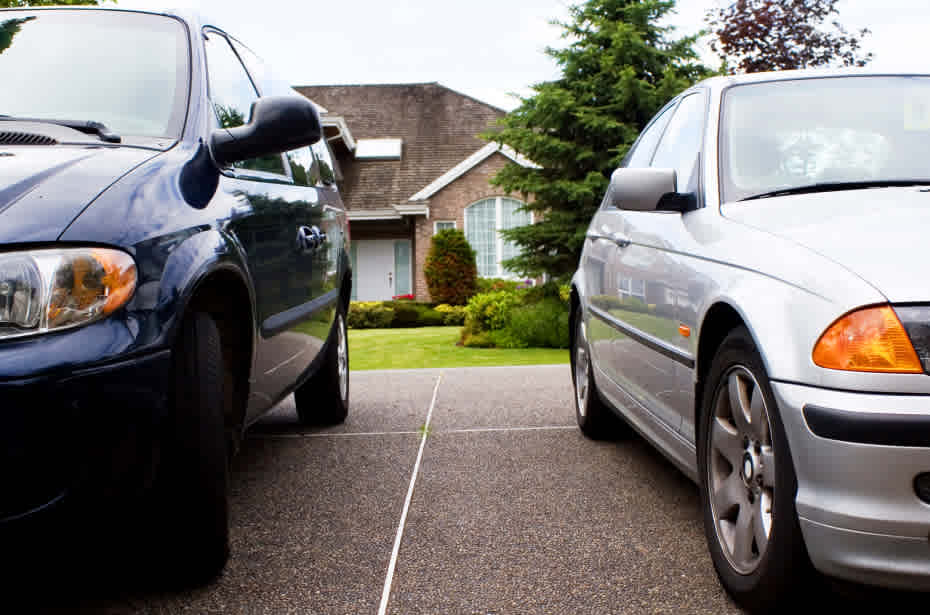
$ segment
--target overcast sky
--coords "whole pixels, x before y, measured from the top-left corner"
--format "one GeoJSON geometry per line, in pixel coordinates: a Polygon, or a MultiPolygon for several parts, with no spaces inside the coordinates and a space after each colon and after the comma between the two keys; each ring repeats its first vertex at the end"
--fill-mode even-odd
{"type": "MultiPolygon", "coordinates": [[[[509,110],[518,104],[508,93],[530,94],[529,85],[559,77],[557,65],[542,51],[548,46],[560,46],[560,29],[547,23],[553,19],[565,20],[570,0],[276,0],[162,0],[118,0],[120,8],[192,6],[243,41],[294,85],[320,84],[438,82],[509,110]]],[[[873,32],[865,41],[865,48],[876,55],[872,67],[892,71],[930,71],[930,37],[927,32],[930,10],[927,0],[840,0],[840,21],[850,30],[868,27],[873,32]]],[[[679,0],[676,14],[668,20],[684,35],[703,29],[706,9],[725,4],[725,0],[679,0]]],[[[704,46],[705,62],[719,64],[704,46]]]]}

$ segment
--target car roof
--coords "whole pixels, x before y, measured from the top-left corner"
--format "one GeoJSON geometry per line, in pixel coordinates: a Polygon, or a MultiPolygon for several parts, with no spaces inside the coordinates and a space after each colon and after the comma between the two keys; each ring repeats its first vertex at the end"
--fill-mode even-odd
{"type": "Polygon", "coordinates": [[[94,6],[60,5],[58,6],[31,6],[0,8],[0,13],[8,12],[37,11],[99,11],[152,14],[177,18],[192,26],[198,26],[204,24],[213,24],[213,22],[204,18],[199,12],[189,9],[174,8],[170,9],[162,8],[125,8],[117,6],[94,6]]]}
{"type": "Polygon", "coordinates": [[[896,72],[854,67],[845,67],[843,68],[829,68],[807,69],[773,71],[720,76],[706,79],[696,85],[714,88],[723,88],[734,85],[804,79],[846,77],[876,77],[880,76],[899,77],[930,77],[930,73],[896,72]]]}

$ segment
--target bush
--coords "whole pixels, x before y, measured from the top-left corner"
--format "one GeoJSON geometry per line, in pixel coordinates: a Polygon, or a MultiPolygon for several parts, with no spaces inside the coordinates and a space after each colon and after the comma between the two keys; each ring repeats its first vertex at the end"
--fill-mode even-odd
{"type": "Polygon", "coordinates": [[[477,281],[477,294],[506,290],[516,290],[521,283],[517,281],[500,278],[479,278],[477,281]]]}
{"type": "Polygon", "coordinates": [[[347,318],[347,326],[350,328],[360,329],[375,328],[389,328],[394,318],[394,310],[386,306],[381,302],[351,302],[347,318]]]}
{"type": "Polygon", "coordinates": [[[491,348],[495,346],[495,344],[489,332],[477,332],[479,333],[474,333],[463,336],[462,344],[466,347],[487,348],[491,348]]]}
{"type": "Polygon", "coordinates": [[[492,337],[498,347],[509,348],[537,347],[544,348],[569,348],[569,306],[558,297],[548,298],[516,308],[509,315],[507,325],[502,331],[494,333],[492,337]]]}
{"type": "Polygon", "coordinates": [[[460,326],[464,324],[466,313],[466,308],[463,306],[453,306],[446,304],[441,304],[435,307],[436,311],[443,315],[443,324],[449,326],[460,326]]]}
{"type": "Polygon", "coordinates": [[[468,243],[463,232],[455,229],[445,229],[434,235],[424,266],[424,272],[430,294],[434,302],[455,305],[464,305],[476,293],[477,277],[477,268],[475,258],[475,252],[468,243]]]}
{"type": "Polygon", "coordinates": [[[506,326],[509,312],[522,304],[525,291],[512,290],[514,291],[499,291],[474,295],[466,307],[465,327],[466,333],[476,333],[502,329],[506,326]]]}

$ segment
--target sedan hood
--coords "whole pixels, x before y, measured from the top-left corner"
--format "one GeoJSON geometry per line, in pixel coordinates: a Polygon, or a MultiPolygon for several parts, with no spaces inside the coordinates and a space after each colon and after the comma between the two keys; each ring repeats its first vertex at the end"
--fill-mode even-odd
{"type": "Polygon", "coordinates": [[[31,145],[27,146],[0,146],[0,243],[25,242],[47,242],[56,240],[73,219],[106,188],[133,168],[158,153],[149,149],[126,147],[51,145],[31,145]]]}
{"type": "Polygon", "coordinates": [[[926,250],[930,221],[930,192],[918,187],[896,187],[794,195],[725,204],[721,209],[724,216],[732,220],[794,242],[836,263],[862,278],[880,292],[891,302],[930,302],[930,256],[926,250]]]}

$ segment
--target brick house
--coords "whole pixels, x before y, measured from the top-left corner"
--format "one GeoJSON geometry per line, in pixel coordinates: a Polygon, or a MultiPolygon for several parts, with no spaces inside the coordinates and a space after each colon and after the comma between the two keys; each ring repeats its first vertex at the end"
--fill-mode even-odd
{"type": "Polygon", "coordinates": [[[414,294],[417,300],[430,300],[423,269],[433,234],[447,227],[462,229],[477,254],[479,275],[487,277],[511,277],[499,263],[515,254],[515,247],[501,238],[496,230],[533,222],[530,213],[514,211],[524,202],[489,184],[490,178],[510,160],[529,167],[532,163],[505,147],[483,141],[476,135],[489,129],[506,112],[436,83],[415,84],[296,86],[297,90],[320,106],[326,137],[335,156],[337,179],[350,217],[354,274],[353,300],[385,300],[397,295],[414,294]]]}

